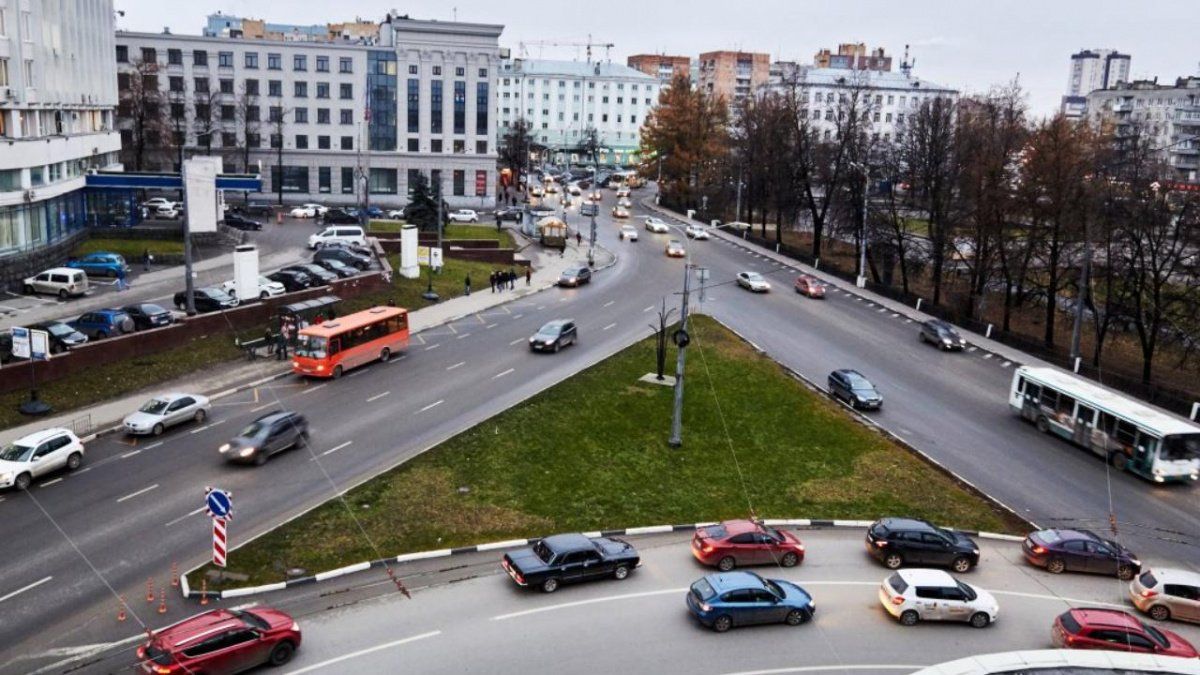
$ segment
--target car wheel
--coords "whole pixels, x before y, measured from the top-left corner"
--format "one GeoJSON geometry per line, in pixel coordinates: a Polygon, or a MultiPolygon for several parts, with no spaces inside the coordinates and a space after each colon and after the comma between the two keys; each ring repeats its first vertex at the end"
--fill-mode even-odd
{"type": "Polygon", "coordinates": [[[623,580],[627,578],[629,574],[629,568],[624,565],[619,565],[614,571],[614,577],[618,580],[623,580]]]}
{"type": "Polygon", "coordinates": [[[260,300],[265,300],[269,297],[269,293],[265,291],[264,291],[259,294],[260,300]]]}
{"type": "Polygon", "coordinates": [[[194,415],[194,419],[196,423],[202,423],[206,418],[206,411],[202,409],[198,409],[194,415]]]}
{"type": "Polygon", "coordinates": [[[789,611],[785,619],[786,624],[792,626],[797,626],[805,622],[808,617],[804,611],[797,609],[789,611]]]}
{"type": "Polygon", "coordinates": [[[1047,562],[1046,569],[1047,571],[1053,574],[1060,574],[1065,571],[1065,561],[1060,558],[1054,558],[1047,562]]]}
{"type": "Polygon", "coordinates": [[[1049,433],[1049,424],[1047,418],[1043,416],[1039,416],[1036,422],[1036,426],[1039,432],[1045,433],[1049,433]]]}
{"type": "Polygon", "coordinates": [[[559,585],[559,582],[557,578],[548,578],[543,582],[541,586],[541,590],[545,593],[552,593],[556,591],[559,585]]]}
{"type": "Polygon", "coordinates": [[[153,428],[151,432],[153,436],[160,436],[164,431],[164,425],[161,423],[156,423],[153,428]]]}
{"type": "Polygon", "coordinates": [[[23,293],[27,295],[31,295],[35,294],[35,288],[31,285],[23,285],[23,293]]]}
{"type": "Polygon", "coordinates": [[[972,566],[970,559],[964,556],[959,556],[952,561],[951,567],[955,572],[962,573],[969,572],[972,566]]]}
{"type": "Polygon", "coordinates": [[[78,452],[73,452],[68,457],[66,465],[69,470],[74,470],[78,469],[82,462],[82,455],[78,452]]]}
{"type": "Polygon", "coordinates": [[[67,297],[67,293],[65,289],[60,289],[57,294],[58,298],[61,300],[65,300],[67,297]]]}
{"type": "Polygon", "coordinates": [[[272,666],[281,666],[289,662],[294,654],[295,650],[294,644],[289,641],[283,641],[276,645],[270,653],[269,662],[272,666]]]}
{"type": "Polygon", "coordinates": [[[736,565],[736,560],[731,556],[725,556],[719,560],[717,566],[720,571],[724,571],[726,572],[732,570],[736,565]]]}
{"type": "Polygon", "coordinates": [[[972,627],[979,628],[985,628],[991,623],[990,618],[985,612],[977,612],[971,616],[969,623],[972,627]]]}
{"type": "Polygon", "coordinates": [[[339,365],[333,369],[332,374],[333,379],[338,379],[342,376],[343,368],[339,365]]]}
{"type": "Polygon", "coordinates": [[[892,570],[899,569],[904,563],[903,556],[898,553],[888,553],[883,560],[885,567],[892,570]]]}
{"type": "Polygon", "coordinates": [[[1161,605],[1154,605],[1149,610],[1149,615],[1157,621],[1166,621],[1170,619],[1171,613],[1168,607],[1161,605]]]}
{"type": "Polygon", "coordinates": [[[560,350],[561,346],[561,342],[557,341],[556,341],[553,349],[553,353],[558,353],[560,350]]]}
{"type": "Polygon", "coordinates": [[[719,633],[727,632],[733,626],[732,618],[727,615],[721,615],[715,619],[712,625],[713,630],[719,633]]]}
{"type": "Polygon", "coordinates": [[[1130,581],[1135,575],[1135,569],[1130,565],[1121,565],[1118,567],[1117,574],[1118,578],[1123,581],[1130,581]]]}
{"type": "Polygon", "coordinates": [[[14,482],[14,486],[18,491],[23,491],[28,489],[32,481],[32,476],[28,473],[23,473],[18,475],[14,482]]]}
{"type": "Polygon", "coordinates": [[[792,552],[787,552],[782,558],[780,562],[783,567],[793,567],[798,564],[799,560],[798,556],[792,552]]]}
{"type": "Polygon", "coordinates": [[[382,362],[386,362],[390,360],[390,355],[391,353],[389,348],[385,348],[381,350],[379,360],[382,362]]]}
{"type": "Polygon", "coordinates": [[[264,450],[260,450],[255,456],[254,461],[255,466],[261,466],[265,464],[268,458],[268,453],[264,450]]]}
{"type": "Polygon", "coordinates": [[[906,610],[901,615],[899,619],[900,623],[905,626],[915,626],[919,621],[919,614],[914,610],[906,610]]]}

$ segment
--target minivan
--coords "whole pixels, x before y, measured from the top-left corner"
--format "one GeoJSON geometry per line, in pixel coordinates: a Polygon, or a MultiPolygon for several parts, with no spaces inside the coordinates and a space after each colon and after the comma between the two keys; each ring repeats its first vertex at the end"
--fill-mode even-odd
{"type": "Polygon", "coordinates": [[[308,240],[309,249],[316,249],[328,243],[335,242],[344,243],[361,246],[366,246],[366,241],[362,226],[344,225],[330,226],[318,233],[311,235],[308,240]]]}
{"type": "Polygon", "coordinates": [[[89,288],[87,273],[81,270],[64,267],[48,269],[34,276],[23,280],[23,289],[26,294],[44,293],[57,295],[61,300],[71,296],[80,296],[85,294],[89,288]]]}

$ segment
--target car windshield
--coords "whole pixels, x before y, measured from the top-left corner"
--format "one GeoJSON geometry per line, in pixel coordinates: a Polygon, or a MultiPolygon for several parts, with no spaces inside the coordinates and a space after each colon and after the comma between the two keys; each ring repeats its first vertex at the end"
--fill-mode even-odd
{"type": "Polygon", "coordinates": [[[148,315],[166,313],[166,311],[163,307],[153,304],[145,304],[139,306],[141,312],[148,315]]]}
{"type": "Polygon", "coordinates": [[[757,273],[747,273],[746,276],[747,280],[752,281],[762,281],[762,276],[757,273]]]}
{"type": "Polygon", "coordinates": [[[266,427],[266,425],[259,421],[255,421],[244,428],[239,434],[240,437],[253,438],[258,436],[266,427]]]}
{"type": "Polygon", "coordinates": [[[152,399],[139,408],[139,412],[150,414],[162,414],[170,403],[168,401],[161,399],[152,399]]]}
{"type": "Polygon", "coordinates": [[[298,336],[295,351],[295,356],[318,359],[327,357],[327,338],[319,336],[314,336],[302,334],[298,336]]]}
{"type": "Polygon", "coordinates": [[[1169,641],[1164,634],[1159,631],[1155,627],[1143,624],[1147,634],[1150,637],[1162,647],[1169,647],[1170,645],[1169,641]]]}
{"type": "Polygon", "coordinates": [[[770,580],[764,579],[764,584],[767,590],[774,594],[778,598],[782,598],[786,595],[784,591],[774,582],[770,580]]]}
{"type": "Polygon", "coordinates": [[[966,600],[973,601],[977,598],[977,594],[971,586],[962,582],[958,582],[957,585],[959,589],[963,594],[966,600]]]}
{"type": "Polygon", "coordinates": [[[16,443],[12,443],[0,450],[0,460],[17,462],[28,461],[34,450],[34,446],[27,446],[16,443]]]}
{"type": "Polygon", "coordinates": [[[1187,460],[1200,458],[1200,432],[1191,434],[1175,434],[1166,436],[1161,443],[1159,457],[1165,460],[1187,460]]]}
{"type": "Polygon", "coordinates": [[[703,601],[714,596],[715,592],[714,590],[707,580],[702,578],[694,583],[691,588],[691,592],[699,599],[703,601]]]}
{"type": "Polygon", "coordinates": [[[234,613],[246,623],[249,627],[261,630],[268,630],[271,626],[266,620],[250,611],[234,611],[234,613]]]}
{"type": "Polygon", "coordinates": [[[219,302],[224,302],[233,299],[227,293],[217,288],[201,289],[212,299],[219,302]]]}
{"type": "Polygon", "coordinates": [[[58,323],[54,323],[46,326],[46,330],[55,336],[64,337],[74,334],[75,330],[66,324],[58,323]]]}
{"type": "Polygon", "coordinates": [[[173,660],[171,654],[167,651],[163,649],[155,642],[152,642],[145,647],[145,658],[154,663],[164,666],[168,666],[173,665],[173,660]]]}
{"type": "Polygon", "coordinates": [[[785,536],[781,530],[775,529],[766,528],[765,530],[766,534],[770,535],[778,541],[782,542],[787,540],[786,536],[785,536]]]}
{"type": "Polygon", "coordinates": [[[541,337],[550,338],[556,337],[559,335],[561,328],[561,324],[548,324],[539,329],[537,336],[541,337]]]}
{"type": "Polygon", "coordinates": [[[542,541],[538,541],[532,548],[535,555],[544,563],[549,564],[553,558],[553,551],[542,541]]]}
{"type": "Polygon", "coordinates": [[[1039,539],[1046,543],[1055,543],[1061,540],[1062,538],[1056,530],[1044,530],[1036,533],[1039,539]]]}

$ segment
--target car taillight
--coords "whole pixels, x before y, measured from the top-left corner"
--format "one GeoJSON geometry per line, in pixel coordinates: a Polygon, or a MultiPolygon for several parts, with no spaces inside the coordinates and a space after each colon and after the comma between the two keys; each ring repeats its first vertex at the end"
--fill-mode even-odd
{"type": "Polygon", "coordinates": [[[143,646],[138,648],[136,651],[136,655],[139,660],[145,658],[146,654],[146,648],[143,646]]]}
{"type": "Polygon", "coordinates": [[[904,603],[904,598],[901,596],[895,596],[891,598],[892,604],[896,605],[900,605],[904,603]]]}
{"type": "Polygon", "coordinates": [[[712,546],[708,544],[704,544],[701,549],[703,553],[710,553],[714,550],[713,546],[712,546]]]}
{"type": "Polygon", "coordinates": [[[514,571],[514,574],[517,582],[524,585],[525,581],[523,575],[519,572],[514,571]]]}
{"type": "Polygon", "coordinates": [[[885,540],[876,540],[873,542],[876,546],[881,548],[886,546],[889,543],[885,540]]]}
{"type": "Polygon", "coordinates": [[[1148,589],[1146,589],[1141,591],[1140,595],[1144,598],[1151,598],[1157,596],[1159,592],[1148,589]]]}

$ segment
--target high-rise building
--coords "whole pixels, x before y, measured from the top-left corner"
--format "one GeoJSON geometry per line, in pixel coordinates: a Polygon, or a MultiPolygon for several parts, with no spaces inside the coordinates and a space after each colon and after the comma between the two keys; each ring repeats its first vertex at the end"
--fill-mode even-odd
{"type": "Polygon", "coordinates": [[[118,168],[119,136],[113,126],[113,111],[117,103],[117,76],[112,57],[114,41],[112,0],[39,0],[31,2],[0,2],[0,285],[66,253],[62,249],[73,244],[73,235],[87,227],[89,210],[83,187],[88,169],[118,168]]]}
{"type": "Polygon", "coordinates": [[[1172,169],[1178,182],[1200,183],[1200,76],[1179,77],[1172,85],[1161,85],[1155,80],[1116,84],[1108,88],[1094,90],[1086,95],[1087,118],[1093,122],[1111,125],[1118,139],[1138,133],[1150,147],[1157,148],[1161,157],[1172,169]]]}
{"type": "Polygon", "coordinates": [[[735,51],[716,51],[700,54],[698,83],[702,91],[723,98],[726,102],[731,104],[744,98],[769,82],[770,54],[735,51]]]}
{"type": "Polygon", "coordinates": [[[815,54],[813,65],[818,68],[862,70],[870,70],[883,72],[890,71],[892,67],[892,58],[885,54],[883,47],[868,51],[866,45],[861,43],[839,43],[836,54],[828,49],[821,49],[815,54]]]}
{"type": "Polygon", "coordinates": [[[627,57],[628,66],[648,75],[655,77],[664,82],[668,82],[676,76],[681,75],[691,78],[691,58],[686,56],[678,56],[647,54],[641,54],[627,57]]]}
{"type": "Polygon", "coordinates": [[[1131,56],[1109,49],[1082,50],[1071,55],[1071,64],[1066,95],[1062,99],[1061,109],[1064,115],[1071,118],[1080,118],[1086,114],[1087,97],[1092,91],[1111,88],[1129,81],[1131,56]]]}

